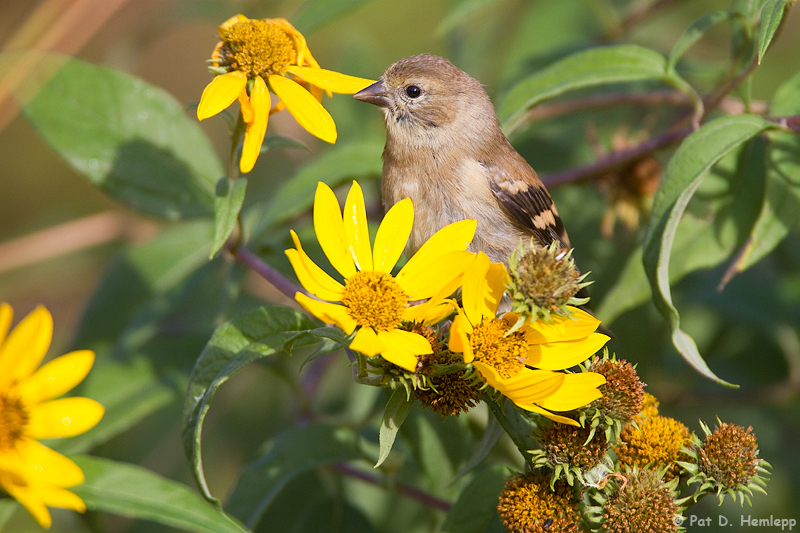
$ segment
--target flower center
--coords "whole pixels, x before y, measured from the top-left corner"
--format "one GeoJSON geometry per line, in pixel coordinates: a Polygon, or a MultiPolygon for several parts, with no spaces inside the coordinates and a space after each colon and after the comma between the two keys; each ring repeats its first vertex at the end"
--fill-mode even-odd
{"type": "Polygon", "coordinates": [[[517,331],[508,336],[504,335],[511,327],[501,319],[486,317],[474,329],[470,339],[470,344],[476,359],[495,368],[502,377],[508,379],[518,374],[524,367],[524,362],[527,357],[528,345],[522,332],[517,331]]]}
{"type": "Polygon", "coordinates": [[[260,76],[264,78],[271,74],[283,74],[287,67],[296,60],[296,53],[292,40],[285,31],[265,20],[247,20],[236,23],[228,29],[227,38],[218,51],[221,65],[247,73],[248,77],[260,76]]]}
{"type": "Polygon", "coordinates": [[[397,327],[401,322],[403,312],[408,302],[408,298],[394,278],[387,273],[375,271],[359,271],[346,282],[342,302],[348,307],[348,313],[361,327],[370,327],[378,331],[389,331],[397,327]]]}
{"type": "Polygon", "coordinates": [[[20,399],[6,392],[0,392],[0,453],[14,448],[16,443],[23,435],[25,426],[28,424],[30,418],[20,399]]]}

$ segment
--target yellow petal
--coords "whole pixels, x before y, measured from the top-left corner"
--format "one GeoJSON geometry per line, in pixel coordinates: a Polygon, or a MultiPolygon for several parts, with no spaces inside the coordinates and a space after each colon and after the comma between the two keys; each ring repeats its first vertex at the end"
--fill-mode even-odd
{"type": "Polygon", "coordinates": [[[37,494],[47,506],[68,509],[83,513],[86,511],[86,506],[82,499],[71,491],[62,488],[46,485],[44,485],[36,489],[37,494]]]}
{"type": "Polygon", "coordinates": [[[240,162],[240,172],[247,173],[251,171],[260,153],[267,127],[270,107],[270,97],[265,83],[260,76],[256,76],[250,96],[250,100],[253,110],[253,118],[252,122],[247,124],[242,150],[242,154],[240,162]]]}
{"type": "Polygon", "coordinates": [[[436,264],[446,254],[456,251],[464,251],[470,243],[475,232],[476,224],[475,220],[467,220],[449,224],[431,236],[409,260],[397,276],[398,280],[407,277],[413,279],[425,273],[431,266],[436,264]]]}
{"type": "Polygon", "coordinates": [[[451,351],[463,353],[464,362],[467,363],[473,362],[474,356],[470,343],[468,335],[473,329],[471,325],[463,314],[459,313],[452,322],[450,330],[448,347],[451,351]]]}
{"type": "Polygon", "coordinates": [[[295,43],[295,47],[297,51],[297,64],[302,65],[307,64],[313,67],[319,68],[319,65],[313,57],[312,57],[305,38],[299,31],[295,29],[293,25],[283,18],[276,18],[274,19],[269,19],[272,24],[282,29],[292,38],[295,43]]]}
{"type": "Polygon", "coordinates": [[[596,330],[600,323],[600,321],[585,311],[575,307],[570,306],[569,309],[572,313],[571,317],[552,316],[552,324],[546,322],[542,320],[537,320],[530,325],[532,332],[527,337],[530,342],[541,343],[574,340],[584,338],[596,330]]]}
{"type": "Polygon", "coordinates": [[[478,324],[484,316],[494,318],[505,290],[504,282],[507,274],[503,265],[499,263],[491,263],[488,257],[483,252],[479,252],[473,263],[464,274],[462,296],[462,304],[465,312],[471,323],[478,324]]]}
{"type": "Polygon", "coordinates": [[[74,436],[85,432],[95,426],[100,420],[104,413],[104,407],[98,402],[89,398],[77,397],[72,397],[40,403],[31,408],[29,422],[26,428],[26,434],[35,439],[39,439],[74,436]]]}
{"type": "Polygon", "coordinates": [[[563,370],[578,365],[596,353],[610,338],[604,334],[593,333],[582,339],[542,344],[531,346],[526,364],[540,369],[551,370],[563,370]]]}
{"type": "Polygon", "coordinates": [[[247,78],[246,74],[240,71],[233,71],[226,74],[216,76],[206,87],[203,92],[197,110],[197,116],[200,121],[217,114],[230,105],[241,93],[247,82],[247,78]]]}
{"type": "Polygon", "coordinates": [[[0,347],[2,347],[4,341],[8,333],[13,317],[13,308],[8,303],[4,302],[0,302],[0,347]]]}
{"type": "Polygon", "coordinates": [[[311,260],[303,250],[297,236],[292,229],[290,232],[297,249],[288,249],[285,252],[291,263],[299,280],[305,289],[321,299],[336,302],[341,301],[344,287],[338,282],[331,277],[311,260]]]}
{"type": "Polygon", "coordinates": [[[342,94],[353,94],[374,83],[374,81],[346,75],[336,72],[328,70],[316,68],[297,66],[292,66],[287,69],[292,74],[301,77],[306,81],[323,89],[342,94]]]}
{"type": "MultiPolygon", "coordinates": [[[[486,380],[494,387],[516,403],[536,403],[556,393],[563,383],[565,374],[547,371],[524,369],[518,374],[510,378],[503,378],[497,374],[492,379],[500,379],[496,384],[486,380]]],[[[480,373],[486,377],[484,371],[480,373]]]]}
{"type": "Polygon", "coordinates": [[[218,33],[223,40],[227,39],[228,32],[232,26],[240,22],[243,22],[249,20],[248,17],[241,14],[237,14],[224,22],[218,27],[218,33]]]}
{"type": "Polygon", "coordinates": [[[84,481],[84,475],[80,467],[70,459],[59,453],[30,438],[25,438],[18,441],[17,445],[22,459],[21,470],[24,476],[34,483],[46,483],[63,488],[78,485],[84,481]]]}
{"type": "Polygon", "coordinates": [[[346,199],[343,215],[344,232],[349,252],[359,270],[373,270],[372,251],[370,246],[369,233],[363,194],[359,184],[354,181],[346,199]]]}
{"type": "Polygon", "coordinates": [[[28,484],[18,484],[11,474],[0,472],[0,486],[13,498],[23,505],[31,515],[42,528],[49,529],[52,524],[52,518],[47,508],[41,498],[36,493],[35,488],[28,484]]]}
{"type": "Polygon", "coordinates": [[[375,239],[373,257],[375,270],[390,273],[402,253],[412,229],[413,221],[413,202],[407,198],[395,204],[385,215],[378,229],[375,239]]]}
{"type": "Polygon", "coordinates": [[[337,198],[329,186],[323,182],[319,182],[316,190],[313,213],[313,219],[316,236],[323,251],[333,267],[347,280],[356,273],[355,264],[349,250],[340,208],[337,198]]]}
{"type": "Polygon", "coordinates": [[[544,416],[553,421],[566,424],[575,426],[580,427],[580,424],[576,421],[567,417],[566,417],[552,413],[542,408],[532,404],[516,404],[520,407],[526,410],[530,411],[535,412],[544,416]]]}
{"type": "Polygon", "coordinates": [[[429,325],[439,322],[450,316],[456,309],[456,305],[451,299],[443,299],[434,297],[422,304],[409,307],[403,310],[402,320],[407,321],[422,322],[429,325]]]}
{"type": "Polygon", "coordinates": [[[239,94],[238,99],[240,105],[240,109],[242,116],[243,121],[247,124],[252,124],[255,118],[255,111],[253,105],[250,100],[250,97],[247,93],[246,86],[245,84],[239,94]]]}
{"type": "Polygon", "coordinates": [[[0,348],[0,385],[27,377],[39,366],[49,347],[51,341],[53,324],[50,312],[44,306],[39,306],[25,317],[11,332],[0,348]]]}
{"type": "Polygon", "coordinates": [[[545,399],[536,402],[542,407],[546,409],[558,411],[570,411],[586,405],[597,399],[601,398],[603,394],[596,388],[607,382],[601,374],[590,372],[570,374],[565,376],[565,380],[557,392],[545,399]]]}
{"type": "Polygon", "coordinates": [[[432,351],[429,341],[419,334],[395,329],[390,331],[382,331],[377,333],[379,340],[383,343],[386,348],[381,353],[382,357],[387,360],[400,367],[412,372],[416,370],[418,360],[416,355],[430,354],[432,351]]]}
{"type": "Polygon", "coordinates": [[[273,91],[281,100],[300,125],[310,133],[329,143],[335,143],[337,136],[336,127],[332,117],[316,99],[298,83],[278,75],[269,75],[269,82],[273,91]]]}
{"type": "Polygon", "coordinates": [[[420,262],[416,262],[409,268],[404,267],[395,279],[411,301],[429,298],[442,292],[441,297],[447,297],[453,294],[462,282],[463,274],[473,262],[475,256],[472,252],[462,251],[454,251],[443,255],[435,263],[426,265],[420,262]]]}
{"type": "Polygon", "coordinates": [[[72,389],[85,378],[92,366],[95,359],[94,352],[87,350],[80,350],[63,355],[49,362],[40,368],[31,376],[20,383],[19,388],[21,399],[27,405],[33,405],[45,400],[55,398],[72,389]]]}
{"type": "Polygon", "coordinates": [[[302,307],[321,320],[326,323],[333,324],[343,330],[346,334],[350,334],[356,328],[357,324],[349,315],[345,306],[315,300],[301,293],[296,293],[295,299],[302,307]]]}
{"type": "Polygon", "coordinates": [[[357,351],[369,357],[372,357],[379,354],[386,348],[372,328],[367,327],[363,327],[359,329],[350,345],[350,349],[357,351]]]}

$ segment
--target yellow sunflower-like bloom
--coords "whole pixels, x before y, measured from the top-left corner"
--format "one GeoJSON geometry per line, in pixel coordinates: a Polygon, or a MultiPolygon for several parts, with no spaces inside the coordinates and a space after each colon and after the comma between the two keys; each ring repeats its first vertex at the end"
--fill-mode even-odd
{"type": "Polygon", "coordinates": [[[345,280],[344,285],[334,279],[313,262],[305,253],[296,234],[291,232],[296,248],[285,251],[302,285],[319,300],[297,293],[296,300],[308,311],[325,322],[334,324],[347,334],[356,333],[349,347],[370,357],[380,354],[391,363],[413,372],[417,365],[417,356],[432,353],[430,342],[420,334],[399,329],[404,320],[434,324],[452,312],[453,306],[447,299],[459,286],[464,272],[474,259],[474,254],[466,250],[474,235],[477,223],[473,220],[461,221],[445,227],[431,237],[404,266],[395,277],[391,274],[409,238],[414,216],[411,199],[401,200],[386,213],[371,247],[363,196],[360,186],[354,182],[345,202],[344,217],[333,192],[325,183],[319,183],[315,197],[313,219],[316,234],[321,247],[331,264],[345,280]]]}
{"type": "Polygon", "coordinates": [[[221,39],[212,55],[213,70],[217,75],[204,90],[197,111],[199,121],[217,114],[230,105],[238,98],[246,128],[240,163],[240,171],[245,174],[252,169],[260,152],[270,114],[286,108],[304,128],[312,134],[330,143],[335,142],[337,135],[334,120],[320,103],[324,91],[331,97],[332,93],[353,94],[374,82],[369,80],[353,77],[322,69],[310,53],[304,36],[285,19],[249,19],[242,15],[237,15],[224,22],[218,29],[221,39]],[[271,109],[270,91],[281,100],[271,109]]]}
{"type": "Polygon", "coordinates": [[[486,255],[480,251],[474,262],[463,275],[462,306],[450,329],[449,347],[451,351],[463,353],[464,361],[473,365],[488,384],[525,410],[536,412],[558,422],[579,425],[576,421],[549,411],[569,411],[585,405],[602,396],[597,387],[605,383],[605,378],[598,373],[588,372],[570,374],[556,371],[567,369],[584,361],[599,350],[610,338],[595,331],[601,322],[578,308],[571,308],[572,318],[554,316],[551,324],[539,320],[527,323],[513,333],[508,333],[520,318],[514,313],[507,313],[499,318],[495,315],[505,289],[506,269],[501,263],[491,263],[486,255]]]}
{"type": "Polygon", "coordinates": [[[75,351],[59,357],[38,368],[50,345],[52,334],[52,317],[47,309],[39,307],[27,315],[8,335],[13,315],[12,306],[0,302],[0,487],[22,504],[43,528],[51,526],[51,518],[47,506],[66,508],[82,512],[86,510],[84,502],[75,494],[65,489],[84,482],[83,472],[74,462],[40,443],[36,439],[67,437],[82,433],[96,425],[103,416],[104,408],[97,401],[80,397],[54,399],[71,389],[85,378],[94,362],[94,353],[87,350],[75,351]]]}

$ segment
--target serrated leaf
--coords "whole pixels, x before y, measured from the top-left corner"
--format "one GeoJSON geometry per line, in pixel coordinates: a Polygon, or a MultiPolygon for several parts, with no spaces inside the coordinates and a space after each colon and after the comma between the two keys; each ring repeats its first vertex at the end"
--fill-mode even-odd
{"type": "Polygon", "coordinates": [[[408,398],[405,387],[398,387],[393,393],[387,403],[384,413],[379,433],[379,441],[380,445],[379,456],[374,468],[379,467],[387,458],[392,448],[398,432],[409,413],[414,402],[414,397],[408,398]]]}
{"type": "Polygon", "coordinates": [[[295,340],[304,340],[304,335],[311,336],[322,340],[321,345],[311,354],[306,359],[301,365],[300,370],[301,372],[305,366],[313,361],[331,353],[339,349],[349,346],[349,337],[340,329],[333,327],[323,327],[314,329],[299,335],[295,340]]]}
{"type": "Polygon", "coordinates": [[[778,28],[786,12],[787,0],[769,0],[763,7],[761,11],[761,23],[758,42],[758,64],[760,64],[773,39],[778,28]]]}
{"type": "Polygon", "coordinates": [[[498,115],[507,135],[521,125],[526,111],[543,101],[573,90],[606,84],[650,80],[673,80],[666,70],[666,60],[664,56],[652,50],[634,45],[616,45],[618,46],[599,47],[575,53],[522,80],[507,93],[498,106],[498,115]]]}
{"type": "Polygon", "coordinates": [[[304,3],[301,10],[292,17],[292,24],[302,33],[308,33],[349,12],[372,0],[312,0],[304,3]]]}
{"type": "Polygon", "coordinates": [[[708,31],[713,26],[731,17],[732,13],[727,10],[719,10],[705,14],[690,25],[678,39],[674,45],[669,55],[667,66],[667,70],[673,70],[678,61],[688,49],[708,31]]]}
{"type": "Polygon", "coordinates": [[[497,512],[497,504],[499,496],[505,485],[506,467],[496,467],[477,474],[461,493],[448,514],[442,526],[442,532],[453,533],[500,533],[506,531],[501,524],[497,512]]]}
{"type": "MultiPolygon", "coordinates": [[[[52,78],[38,90],[24,108],[25,114],[45,140],[77,171],[108,194],[126,205],[142,212],[172,220],[188,217],[207,216],[212,212],[215,182],[224,172],[213,147],[196,122],[187,117],[181,104],[163,90],[126,73],[53,54],[42,55],[42,70],[53,69],[60,65],[52,78]]],[[[31,93],[38,89],[29,87],[25,90],[31,93]]]]}
{"type": "Polygon", "coordinates": [[[671,326],[673,343],[685,360],[702,375],[721,384],[731,385],[718,377],[710,370],[700,354],[693,340],[680,329],[680,315],[672,303],[669,279],[669,262],[676,231],[682,215],[687,205],[704,178],[719,160],[745,142],[773,126],[762,118],[751,115],[740,115],[719,118],[705,125],[685,139],[671,159],[654,200],[652,219],[645,239],[643,260],[653,292],[654,303],[671,326]]]}
{"type": "Polygon", "coordinates": [[[191,376],[184,405],[182,420],[182,436],[185,451],[192,465],[194,475],[203,495],[211,501],[217,501],[210,493],[203,474],[201,447],[201,436],[204,419],[219,386],[252,362],[275,353],[286,351],[289,346],[296,347],[304,344],[300,342],[291,342],[299,333],[317,327],[316,323],[299,311],[282,307],[263,307],[255,311],[241,315],[217,328],[198,358],[191,376]]]}
{"type": "Polygon", "coordinates": [[[362,180],[369,177],[380,177],[382,170],[381,153],[383,149],[383,144],[375,140],[347,145],[338,145],[304,167],[299,172],[283,185],[259,219],[258,226],[254,233],[257,235],[270,229],[272,225],[282,222],[307,210],[312,206],[317,185],[321,181],[334,188],[350,180],[362,180]]]}
{"type": "Polygon", "coordinates": [[[266,454],[243,469],[238,482],[226,506],[227,512],[241,520],[250,528],[255,528],[264,513],[283,487],[292,479],[302,473],[319,466],[349,461],[360,457],[357,434],[348,428],[331,426],[324,424],[312,424],[307,426],[289,428],[277,437],[266,454]]]}
{"type": "Polygon", "coordinates": [[[212,259],[225,244],[234,229],[245,198],[247,179],[242,177],[236,180],[228,178],[221,178],[218,182],[216,188],[216,195],[214,200],[215,222],[215,233],[209,258],[212,259]]]}
{"type": "Polygon", "coordinates": [[[84,483],[70,489],[84,500],[89,510],[102,511],[128,517],[153,521],[183,530],[200,533],[247,533],[246,529],[219,509],[206,502],[194,491],[185,485],[162,477],[150,471],[138,466],[90,456],[73,456],[72,458],[83,471],[86,477],[84,483]]]}

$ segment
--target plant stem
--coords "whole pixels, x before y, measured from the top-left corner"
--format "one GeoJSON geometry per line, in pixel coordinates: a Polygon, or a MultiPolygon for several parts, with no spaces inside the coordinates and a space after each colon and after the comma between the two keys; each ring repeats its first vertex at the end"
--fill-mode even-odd
{"type": "Polygon", "coordinates": [[[296,293],[301,293],[310,296],[310,294],[302,288],[296,285],[273,267],[261,260],[257,255],[243,247],[240,247],[234,250],[230,250],[236,260],[254,271],[268,281],[274,286],[283,294],[294,300],[296,293]]]}
{"type": "Polygon", "coordinates": [[[452,507],[452,503],[446,500],[439,498],[414,487],[398,481],[392,482],[386,482],[376,475],[362,471],[344,463],[333,465],[336,470],[345,475],[371,484],[392,489],[399,494],[408,498],[416,501],[426,506],[446,512],[449,512],[452,507]]]}

